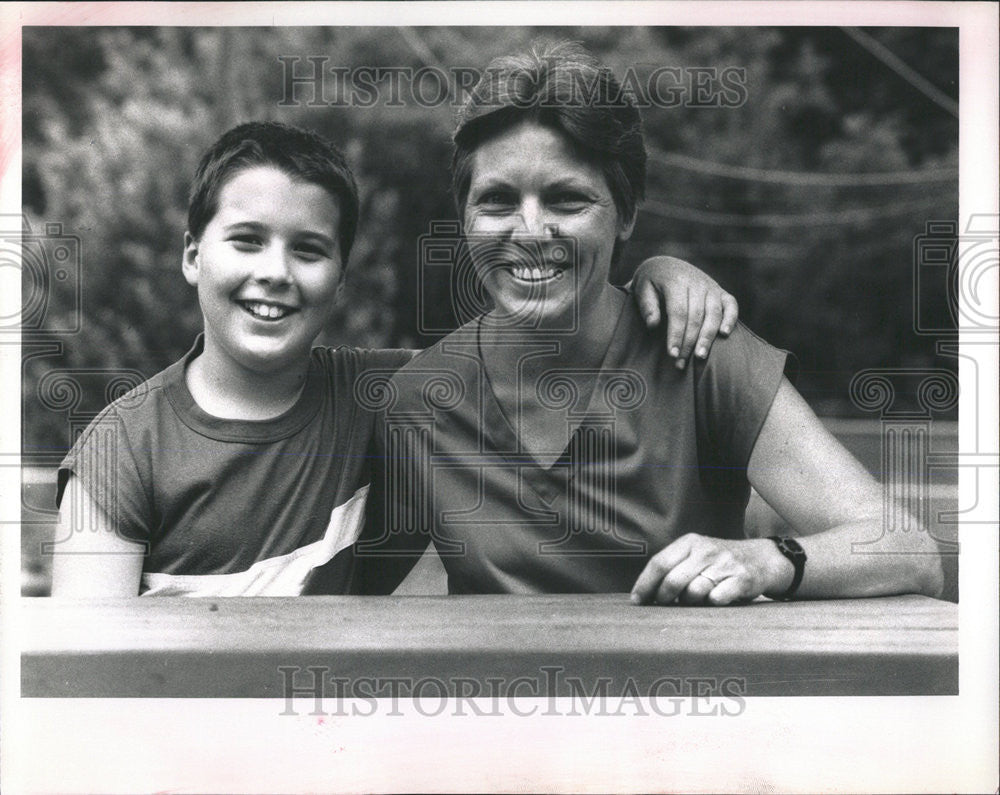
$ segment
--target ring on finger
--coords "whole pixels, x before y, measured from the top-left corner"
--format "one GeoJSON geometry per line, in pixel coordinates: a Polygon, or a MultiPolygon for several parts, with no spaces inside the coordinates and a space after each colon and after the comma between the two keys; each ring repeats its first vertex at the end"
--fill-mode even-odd
{"type": "Polygon", "coordinates": [[[710,581],[713,585],[715,587],[719,586],[719,582],[714,579],[703,572],[696,576],[702,577],[710,581]]]}

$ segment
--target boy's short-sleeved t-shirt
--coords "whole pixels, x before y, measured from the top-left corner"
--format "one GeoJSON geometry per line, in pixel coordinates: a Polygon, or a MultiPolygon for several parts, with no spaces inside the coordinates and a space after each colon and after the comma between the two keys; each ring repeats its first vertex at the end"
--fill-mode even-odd
{"type": "Polygon", "coordinates": [[[184,358],[107,407],[88,427],[61,464],[58,475],[60,502],[70,473],[76,475],[121,536],[147,545],[140,592],[146,595],[288,595],[347,592],[350,584],[352,546],[362,525],[371,469],[370,445],[375,415],[358,389],[367,373],[392,372],[411,358],[411,351],[313,348],[305,387],[295,405],[279,417],[262,421],[227,420],[211,416],[198,407],[185,383],[185,365],[202,351],[202,336],[184,358]]]}
{"type": "MultiPolygon", "coordinates": [[[[661,334],[647,330],[631,304],[622,312],[598,373],[566,367],[549,371],[534,384],[535,398],[566,425],[565,447],[546,456],[529,453],[519,441],[515,412],[498,402],[483,364],[483,345],[477,320],[418,355],[392,378],[394,400],[379,431],[381,455],[387,459],[370,501],[370,522],[358,550],[376,571],[380,556],[387,567],[405,548],[418,549],[419,539],[431,537],[448,572],[450,593],[627,592],[651,556],[686,532],[740,539],[749,490],[746,470],[750,455],[785,371],[787,356],[739,324],[729,338],[716,340],[707,361],[679,371],[665,353],[661,334]]],[[[525,357],[531,357],[533,341],[520,342],[525,357]]],[[[538,342],[540,352],[550,348],[555,337],[538,342]]]]}

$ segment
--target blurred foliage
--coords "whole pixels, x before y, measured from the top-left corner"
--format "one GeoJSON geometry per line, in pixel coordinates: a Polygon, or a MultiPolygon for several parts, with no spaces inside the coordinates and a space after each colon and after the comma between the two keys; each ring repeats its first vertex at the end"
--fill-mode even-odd
{"type": "MultiPolygon", "coordinates": [[[[151,375],[183,355],[201,324],[195,294],[179,274],[188,185],[201,152],[230,125],[257,117],[316,128],[343,146],[362,192],[362,220],[339,313],[321,341],[371,346],[424,346],[436,338],[419,334],[414,296],[422,288],[435,323],[452,323],[447,280],[419,285],[419,241],[434,221],[456,218],[447,187],[453,105],[420,106],[404,87],[402,107],[386,103],[387,84],[372,107],[325,106],[300,85],[298,104],[281,103],[285,77],[279,56],[298,58],[297,74],[310,70],[307,58],[327,56],[328,67],[483,67],[490,57],[520,48],[540,36],[581,40],[621,74],[629,67],[646,74],[658,65],[746,69],[746,101],[738,107],[651,107],[643,112],[650,163],[648,199],[625,257],[628,268],[655,252],[682,256],[708,271],[739,298],[743,319],[767,340],[796,352],[801,365],[800,389],[821,413],[851,413],[846,387],[853,372],[881,365],[954,367],[954,361],[936,358],[933,339],[912,332],[913,241],[929,220],[956,219],[958,121],[837,28],[661,28],[207,28],[25,28],[23,38],[24,209],[34,230],[54,221],[81,240],[83,316],[80,333],[62,339],[63,351],[25,359],[25,451],[66,447],[66,417],[38,407],[37,381],[52,368],[130,368],[151,375]],[[849,175],[953,169],[954,179],[825,184],[801,172],[849,175]]],[[[866,31],[949,96],[957,97],[957,31],[949,29],[910,28],[866,31]]],[[[944,321],[950,316],[944,284],[926,313],[944,321]]],[[[52,317],[73,307],[52,305],[52,317]]]]}

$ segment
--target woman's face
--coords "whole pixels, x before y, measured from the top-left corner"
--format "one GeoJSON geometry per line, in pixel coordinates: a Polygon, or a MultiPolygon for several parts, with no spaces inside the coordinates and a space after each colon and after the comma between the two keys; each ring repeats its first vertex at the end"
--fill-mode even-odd
{"type": "Polygon", "coordinates": [[[470,188],[465,207],[464,226],[473,260],[501,316],[534,325],[565,318],[568,312],[594,305],[607,283],[615,240],[628,238],[632,224],[622,226],[607,181],[598,167],[579,158],[562,133],[527,120],[486,141],[473,154],[470,188]]]}

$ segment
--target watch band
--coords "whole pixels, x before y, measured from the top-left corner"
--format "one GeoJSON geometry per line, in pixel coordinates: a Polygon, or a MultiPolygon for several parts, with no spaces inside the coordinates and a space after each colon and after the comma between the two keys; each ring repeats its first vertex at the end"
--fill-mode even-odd
{"type": "Polygon", "coordinates": [[[782,555],[794,565],[794,574],[791,584],[783,594],[773,596],[769,594],[765,594],[769,598],[784,601],[790,600],[798,588],[802,580],[807,556],[800,544],[794,538],[788,537],[772,536],[768,539],[773,541],[782,555]]]}

